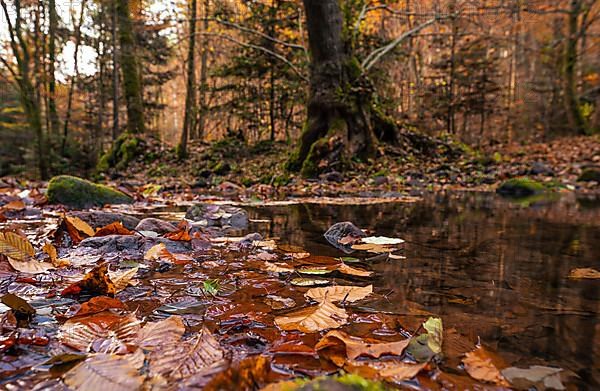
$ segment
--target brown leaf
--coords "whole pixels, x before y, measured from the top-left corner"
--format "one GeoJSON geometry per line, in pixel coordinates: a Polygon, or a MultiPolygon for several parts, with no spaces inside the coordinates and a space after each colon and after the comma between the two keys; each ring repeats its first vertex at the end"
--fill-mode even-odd
{"type": "Polygon", "coordinates": [[[314,300],[320,302],[327,300],[333,302],[338,302],[343,300],[346,302],[354,302],[363,299],[373,292],[373,286],[369,285],[364,287],[346,286],[339,285],[339,286],[312,288],[307,291],[305,295],[314,300]]]}
{"type": "Polygon", "coordinates": [[[188,223],[184,220],[178,226],[178,230],[173,232],[169,232],[164,234],[163,237],[176,241],[191,241],[191,238],[189,234],[190,227],[188,223]]]}
{"type": "Polygon", "coordinates": [[[0,232],[0,254],[3,254],[12,259],[18,261],[26,261],[35,255],[35,251],[29,240],[13,232],[0,232]]]}
{"type": "Polygon", "coordinates": [[[334,346],[338,346],[340,343],[344,345],[348,359],[353,360],[363,355],[375,358],[378,358],[385,354],[396,355],[401,356],[411,340],[408,339],[392,342],[388,342],[372,339],[364,339],[351,336],[344,332],[336,330],[334,330],[327,333],[318,343],[314,348],[318,351],[334,346]]]}
{"type": "Polygon", "coordinates": [[[164,344],[172,345],[178,343],[185,332],[185,327],[183,323],[183,319],[179,316],[174,315],[160,321],[148,323],[142,327],[138,334],[136,342],[139,347],[149,351],[154,350],[164,344]]]}
{"type": "Polygon", "coordinates": [[[349,275],[361,277],[368,277],[373,275],[373,272],[357,268],[351,267],[344,263],[341,263],[337,268],[336,270],[342,273],[349,275]]]}
{"type": "Polygon", "coordinates": [[[114,284],[111,280],[108,274],[108,265],[103,263],[97,266],[84,276],[82,280],[73,284],[66,288],[61,293],[62,296],[71,295],[78,295],[83,292],[95,296],[99,295],[114,296],[116,292],[116,288],[114,284]]]}
{"type": "Polygon", "coordinates": [[[142,367],[144,360],[142,352],[138,352],[126,356],[103,354],[93,355],[77,365],[64,375],[64,382],[72,389],[82,391],[99,391],[97,390],[123,391],[136,390],[141,388],[144,380],[144,376],[140,375],[139,370],[142,367]]]}
{"type": "Polygon", "coordinates": [[[88,301],[81,304],[72,317],[79,316],[87,316],[98,313],[102,312],[109,309],[126,309],[127,307],[120,300],[113,298],[105,296],[98,296],[93,298],[88,301]]]}
{"type": "Polygon", "coordinates": [[[150,248],[145,254],[144,256],[144,260],[155,260],[160,258],[161,253],[165,250],[166,250],[166,247],[164,243],[159,243],[150,248]]]}
{"type": "Polygon", "coordinates": [[[277,273],[286,273],[293,272],[294,268],[293,267],[289,267],[287,264],[283,263],[278,263],[264,262],[265,268],[265,270],[270,272],[277,273]]]}
{"type": "Polygon", "coordinates": [[[471,377],[477,380],[493,383],[502,386],[509,386],[508,382],[505,380],[500,371],[504,366],[498,359],[482,347],[478,347],[471,352],[466,353],[465,357],[462,361],[467,372],[471,377]]]}
{"type": "Polygon", "coordinates": [[[399,382],[413,378],[427,365],[427,363],[415,364],[411,364],[398,361],[381,361],[383,362],[370,363],[369,366],[378,370],[380,376],[385,379],[391,381],[399,382]]]}
{"type": "Polygon", "coordinates": [[[77,217],[66,215],[64,219],[65,226],[74,243],[78,243],[82,240],[82,236],[79,234],[82,234],[88,237],[94,236],[95,232],[93,228],[88,224],[84,221],[77,217]]]}
{"type": "Polygon", "coordinates": [[[15,200],[1,206],[0,209],[4,210],[19,211],[24,210],[26,207],[25,203],[21,200],[15,200]]]}
{"type": "Polygon", "coordinates": [[[123,226],[123,225],[119,220],[108,225],[98,229],[93,236],[97,237],[111,235],[131,235],[134,233],[123,226]]]}
{"type": "Polygon", "coordinates": [[[339,327],[347,322],[348,316],[345,310],[334,305],[329,300],[325,300],[318,305],[299,310],[285,316],[280,316],[275,318],[275,323],[281,330],[297,330],[308,333],[331,329],[339,327]]]}
{"type": "Polygon", "coordinates": [[[129,285],[136,285],[132,283],[132,279],[136,274],[139,268],[135,267],[136,268],[126,269],[121,271],[113,272],[108,272],[109,279],[114,283],[116,293],[120,292],[125,289],[129,285]]]}
{"type": "Polygon", "coordinates": [[[159,375],[167,377],[174,380],[179,380],[190,377],[209,370],[215,366],[223,365],[225,361],[224,353],[215,337],[204,327],[199,334],[194,338],[190,340],[171,344],[162,344],[150,354],[149,359],[150,373],[153,375],[159,375]]]}
{"type": "Polygon", "coordinates": [[[67,259],[59,259],[58,257],[58,253],[56,248],[52,243],[48,242],[46,242],[42,248],[42,249],[50,258],[51,262],[54,267],[61,267],[70,265],[70,261],[67,259]]]}
{"type": "Polygon", "coordinates": [[[7,258],[9,264],[16,270],[23,273],[36,274],[44,273],[50,269],[53,269],[53,264],[46,262],[40,262],[34,259],[30,259],[25,261],[21,261],[13,259],[10,257],[7,258]]]}

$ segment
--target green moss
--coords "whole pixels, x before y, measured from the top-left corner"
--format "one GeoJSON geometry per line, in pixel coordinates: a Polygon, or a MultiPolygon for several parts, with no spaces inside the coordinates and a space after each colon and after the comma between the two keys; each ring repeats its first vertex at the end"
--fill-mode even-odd
{"type": "Polygon", "coordinates": [[[320,161],[320,157],[324,148],[327,148],[327,141],[324,137],[312,144],[308,154],[302,165],[300,172],[302,176],[308,178],[317,176],[318,172],[319,172],[318,163],[320,161]]]}
{"type": "Polygon", "coordinates": [[[496,190],[498,194],[509,197],[518,198],[527,197],[538,194],[542,193],[548,188],[543,184],[541,183],[526,177],[520,178],[513,178],[506,181],[501,184],[496,190]]]}
{"type": "Polygon", "coordinates": [[[132,198],[117,190],[107,186],[93,183],[89,181],[76,177],[65,175],[52,178],[49,183],[47,193],[47,197],[50,203],[56,203],[75,208],[85,208],[97,206],[102,206],[106,204],[114,204],[133,203],[132,198]]]}
{"type": "Polygon", "coordinates": [[[230,172],[231,168],[231,167],[228,162],[221,161],[217,161],[211,168],[214,174],[219,175],[225,175],[230,172]]]}
{"type": "Polygon", "coordinates": [[[353,56],[347,61],[346,65],[347,73],[351,80],[353,80],[357,79],[361,76],[362,72],[362,68],[359,61],[357,57],[353,56]]]}
{"type": "Polygon", "coordinates": [[[115,168],[118,170],[122,170],[126,168],[128,164],[136,158],[140,154],[141,146],[140,148],[141,141],[139,138],[129,133],[124,133],[117,138],[109,151],[101,157],[96,167],[97,172],[104,172],[111,168],[115,168]]]}

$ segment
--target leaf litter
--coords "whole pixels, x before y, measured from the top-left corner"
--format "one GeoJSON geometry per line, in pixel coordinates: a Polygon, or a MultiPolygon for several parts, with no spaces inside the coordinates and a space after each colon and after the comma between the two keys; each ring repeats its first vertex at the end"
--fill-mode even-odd
{"type": "MultiPolygon", "coordinates": [[[[386,387],[397,387],[409,379],[418,389],[434,383],[484,388],[488,385],[561,389],[564,369],[534,365],[524,369],[497,364],[492,353],[473,344],[463,355],[462,365],[447,373],[443,364],[444,329],[441,319],[416,313],[423,325],[407,333],[401,315],[364,312],[357,302],[379,296],[372,283],[377,277],[360,251],[381,254],[382,259],[397,260],[402,239],[358,234],[339,237],[339,245],[359,251],[356,256],[333,258],[310,253],[305,248],[273,239],[232,237],[181,221],[176,231],[163,234],[131,231],[119,220],[95,229],[81,219],[67,213],[39,228],[45,241],[33,243],[17,230],[0,231],[0,255],[11,267],[7,275],[36,287],[37,294],[19,296],[3,290],[0,324],[0,351],[14,363],[0,368],[2,378],[16,377],[29,386],[51,380],[75,390],[110,390],[193,388],[218,389],[258,389],[288,382],[305,374],[318,377],[341,370],[358,378],[385,382],[386,387]],[[375,334],[373,330],[393,330],[388,334],[375,334]],[[96,241],[109,236],[109,242],[96,241]],[[50,307],[39,307],[46,301],[50,307]]],[[[577,272],[570,278],[596,278],[594,272],[577,272]]],[[[23,211],[27,206],[16,204],[3,206],[15,212],[23,211]]]]}

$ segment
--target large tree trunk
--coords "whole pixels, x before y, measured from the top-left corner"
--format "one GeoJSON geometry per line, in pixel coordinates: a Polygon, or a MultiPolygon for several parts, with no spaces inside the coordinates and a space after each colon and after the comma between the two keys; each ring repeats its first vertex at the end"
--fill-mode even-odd
{"type": "Polygon", "coordinates": [[[192,119],[194,118],[195,108],[195,53],[196,31],[197,0],[192,0],[190,4],[190,14],[189,34],[190,38],[188,46],[187,67],[187,88],[185,106],[184,118],[181,136],[177,151],[178,158],[183,160],[187,155],[187,148],[189,133],[192,128],[192,119]]]}
{"type": "Polygon", "coordinates": [[[342,28],[343,21],[342,14],[338,0],[304,0],[311,58],[310,95],[308,105],[308,116],[298,149],[288,163],[288,169],[299,171],[305,176],[314,176],[327,169],[339,169],[352,157],[364,158],[373,155],[375,151],[376,139],[373,129],[373,115],[376,111],[373,102],[373,89],[368,79],[363,76],[357,60],[353,56],[349,45],[344,38],[342,28]]]}
{"type": "Polygon", "coordinates": [[[141,78],[139,72],[139,67],[132,21],[130,13],[129,0],[116,0],[117,4],[120,50],[120,67],[122,72],[124,93],[126,99],[127,109],[127,131],[132,134],[144,133],[144,119],[141,78]]]}

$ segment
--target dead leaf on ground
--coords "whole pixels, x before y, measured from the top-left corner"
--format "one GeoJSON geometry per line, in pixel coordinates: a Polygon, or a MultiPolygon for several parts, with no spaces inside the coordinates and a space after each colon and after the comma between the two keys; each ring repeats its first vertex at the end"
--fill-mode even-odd
{"type": "Polygon", "coordinates": [[[26,261],[35,255],[35,251],[28,239],[13,232],[0,232],[0,254],[3,254],[12,259],[18,261],[26,261]]]}
{"type": "Polygon", "coordinates": [[[136,285],[133,283],[138,281],[132,281],[133,277],[138,273],[139,267],[134,267],[134,268],[122,270],[123,271],[110,272],[108,273],[109,279],[114,283],[116,293],[120,292],[130,285],[136,285]]]}
{"type": "Polygon", "coordinates": [[[134,231],[131,231],[123,226],[122,222],[117,221],[98,229],[93,236],[98,237],[110,235],[132,235],[134,231]]]}
{"type": "Polygon", "coordinates": [[[21,211],[25,209],[26,208],[26,204],[21,200],[13,200],[15,201],[8,202],[8,203],[1,206],[0,209],[6,211],[10,210],[11,211],[21,211]]]}
{"type": "MultiPolygon", "coordinates": [[[[378,358],[386,354],[401,356],[411,340],[408,339],[392,342],[381,341],[374,339],[358,338],[341,331],[334,330],[327,333],[317,344],[314,348],[318,351],[333,347],[338,347],[342,344],[345,348],[345,352],[348,359],[354,360],[361,356],[368,356],[374,358],[378,358]]],[[[338,362],[335,363],[339,366],[338,362]]]]}
{"type": "Polygon", "coordinates": [[[316,306],[313,306],[299,310],[284,316],[275,317],[275,323],[280,329],[289,331],[292,330],[297,330],[308,333],[337,328],[341,326],[347,322],[348,316],[345,310],[334,305],[330,301],[326,300],[316,306]]]}
{"type": "Polygon", "coordinates": [[[82,305],[77,305],[75,312],[70,309],[71,315],[67,314],[67,316],[73,317],[78,316],[87,316],[98,313],[102,312],[109,309],[124,309],[128,308],[118,299],[105,296],[97,296],[92,298],[88,301],[81,304],[82,305]]]}
{"type": "Polygon", "coordinates": [[[76,244],[82,241],[86,237],[91,237],[95,235],[94,229],[88,224],[84,221],[79,218],[74,216],[70,216],[66,215],[63,220],[66,229],[73,242],[76,244]]]}
{"type": "Polygon", "coordinates": [[[149,359],[150,374],[164,376],[174,380],[181,380],[198,374],[204,371],[208,371],[215,366],[220,366],[224,364],[225,360],[224,353],[218,342],[208,329],[203,328],[199,334],[191,340],[178,342],[171,344],[162,344],[150,354],[149,359]]]}
{"type": "Polygon", "coordinates": [[[42,249],[50,258],[51,262],[54,267],[62,267],[70,265],[70,261],[67,259],[59,259],[58,257],[58,253],[56,248],[52,243],[48,242],[46,242],[42,248],[42,249]]]}
{"type": "Polygon", "coordinates": [[[96,391],[100,390],[121,391],[126,391],[140,389],[144,381],[144,377],[140,374],[139,370],[143,365],[144,361],[144,357],[141,352],[137,352],[126,356],[103,354],[94,355],[80,363],[64,375],[64,381],[70,388],[82,391],[96,391]]]}
{"type": "Polygon", "coordinates": [[[509,384],[500,372],[502,364],[498,362],[498,359],[490,354],[486,349],[480,346],[471,352],[466,353],[465,357],[462,361],[466,371],[474,379],[495,384],[501,386],[509,386],[509,384]]]}
{"type": "Polygon", "coordinates": [[[360,277],[369,277],[373,275],[373,272],[362,269],[351,267],[344,263],[343,263],[338,266],[336,270],[344,274],[360,277]]]}
{"type": "Polygon", "coordinates": [[[168,232],[163,235],[165,238],[176,241],[191,241],[191,238],[189,233],[190,227],[190,226],[184,219],[178,226],[178,230],[173,232],[168,232]]]}
{"type": "Polygon", "coordinates": [[[304,248],[298,246],[283,244],[278,244],[277,249],[284,253],[291,256],[295,259],[304,259],[310,257],[311,254],[304,249],[304,248]]]}
{"type": "Polygon", "coordinates": [[[301,286],[305,287],[312,286],[320,286],[327,285],[329,284],[329,280],[314,278],[293,278],[290,282],[292,285],[297,286],[301,286]]]}
{"type": "Polygon", "coordinates": [[[176,315],[173,315],[168,318],[155,322],[148,323],[142,327],[138,334],[136,342],[139,347],[145,350],[152,351],[164,344],[176,344],[181,338],[185,332],[185,326],[181,317],[176,315]]]}
{"type": "Polygon", "coordinates": [[[83,279],[65,288],[61,293],[62,296],[73,295],[77,295],[84,293],[96,296],[100,295],[113,296],[116,294],[116,289],[115,285],[111,280],[108,274],[108,265],[104,263],[97,266],[84,276],[83,279]]]}
{"type": "Polygon", "coordinates": [[[568,277],[571,279],[600,279],[600,271],[596,270],[592,268],[577,268],[571,270],[568,277]]]}
{"type": "Polygon", "coordinates": [[[369,285],[364,287],[346,286],[339,285],[328,287],[312,288],[307,291],[305,295],[314,300],[320,302],[327,300],[333,302],[345,301],[346,302],[354,302],[365,298],[373,292],[373,285],[369,285]]]}
{"type": "Polygon", "coordinates": [[[359,243],[361,244],[355,244],[350,247],[355,250],[360,250],[378,254],[387,253],[394,251],[393,247],[386,246],[375,244],[359,243]]]}
{"type": "Polygon", "coordinates": [[[522,368],[512,367],[506,368],[501,371],[502,375],[515,387],[522,389],[532,389],[534,388],[539,391],[548,390],[562,390],[566,389],[562,381],[561,375],[565,371],[561,368],[534,365],[528,368],[522,368]]]}
{"type": "Polygon", "coordinates": [[[40,262],[32,258],[26,261],[21,261],[8,257],[8,263],[16,270],[23,273],[34,274],[38,274],[47,272],[49,270],[55,268],[52,264],[48,262],[40,262]]]}
{"type": "Polygon", "coordinates": [[[266,271],[276,273],[286,273],[293,272],[295,268],[288,266],[288,265],[284,263],[280,263],[264,262],[265,267],[264,265],[266,271]]]}

